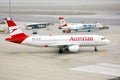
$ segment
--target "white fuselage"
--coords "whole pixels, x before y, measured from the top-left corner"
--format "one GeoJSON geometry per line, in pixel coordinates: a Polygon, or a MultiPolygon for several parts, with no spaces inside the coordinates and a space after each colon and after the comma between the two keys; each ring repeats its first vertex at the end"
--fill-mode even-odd
{"type": "Polygon", "coordinates": [[[67,45],[69,46],[72,45],[87,46],[101,46],[106,44],[109,43],[109,40],[105,39],[103,36],[97,35],[58,35],[54,36],[32,36],[25,39],[22,43],[23,44],[27,45],[36,46],[41,47],[39,46],[44,47],[44,46],[47,47],[45,46],[52,47],[57,47],[67,45]]]}
{"type": "Polygon", "coordinates": [[[78,23],[70,23],[72,24],[68,24],[67,26],[61,28],[64,29],[77,30],[87,30],[92,29],[90,30],[95,29],[102,28],[104,26],[99,23],[93,24],[78,23]]]}
{"type": "MultiPolygon", "coordinates": [[[[98,35],[63,35],[47,36],[30,36],[30,37],[27,35],[22,31],[18,27],[13,20],[9,19],[11,20],[7,20],[7,22],[9,30],[11,36],[5,39],[6,40],[10,42],[17,43],[17,44],[21,44],[33,46],[44,47],[57,47],[59,49],[58,52],[61,53],[65,51],[73,52],[77,52],[78,51],[80,46],[93,46],[95,47],[95,51],[97,51],[97,50],[96,46],[100,46],[105,45],[109,43],[109,40],[108,40],[102,36],[98,35]]],[[[61,16],[60,20],[64,19],[61,16]]],[[[63,22],[64,24],[64,21],[63,22]]]]}
{"type": "Polygon", "coordinates": [[[75,23],[77,24],[73,23],[70,23],[66,26],[61,28],[64,29],[78,29],[83,27],[83,24],[79,23],[80,24],[75,23]]]}

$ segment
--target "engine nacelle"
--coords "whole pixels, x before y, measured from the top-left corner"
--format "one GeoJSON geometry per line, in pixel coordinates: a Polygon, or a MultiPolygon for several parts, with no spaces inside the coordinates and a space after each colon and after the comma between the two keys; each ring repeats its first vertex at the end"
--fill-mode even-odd
{"type": "Polygon", "coordinates": [[[78,52],[79,48],[79,46],[77,45],[71,45],[73,46],[69,46],[68,48],[70,52],[78,52]]]}

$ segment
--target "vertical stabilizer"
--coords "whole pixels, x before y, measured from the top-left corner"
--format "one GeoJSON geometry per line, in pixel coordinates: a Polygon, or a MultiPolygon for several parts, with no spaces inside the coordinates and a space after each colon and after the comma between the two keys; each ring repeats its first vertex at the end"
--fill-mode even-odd
{"type": "Polygon", "coordinates": [[[6,40],[12,42],[20,44],[20,43],[28,37],[25,33],[22,33],[24,32],[20,29],[18,27],[13,20],[8,19],[7,21],[9,32],[11,36],[10,38],[6,38],[6,40]]]}
{"type": "Polygon", "coordinates": [[[60,22],[62,27],[66,27],[67,25],[67,24],[64,19],[64,17],[59,17],[60,22]]]}

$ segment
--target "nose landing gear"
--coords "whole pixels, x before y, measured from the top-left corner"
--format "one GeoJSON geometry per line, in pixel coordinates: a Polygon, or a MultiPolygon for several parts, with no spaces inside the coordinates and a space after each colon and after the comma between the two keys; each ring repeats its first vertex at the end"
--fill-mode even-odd
{"type": "Polygon", "coordinates": [[[95,45],[94,51],[98,51],[97,47],[95,45]]]}

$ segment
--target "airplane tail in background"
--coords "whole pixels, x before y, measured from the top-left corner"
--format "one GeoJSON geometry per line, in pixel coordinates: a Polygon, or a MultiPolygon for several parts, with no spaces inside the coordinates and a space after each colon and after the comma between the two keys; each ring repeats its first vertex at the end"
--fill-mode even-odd
{"type": "Polygon", "coordinates": [[[7,21],[9,32],[11,36],[10,38],[6,38],[7,41],[17,43],[19,44],[23,41],[28,37],[25,33],[22,33],[24,32],[20,29],[18,27],[13,20],[10,19],[8,20],[7,21]]]}
{"type": "Polygon", "coordinates": [[[62,27],[66,27],[67,25],[67,24],[64,19],[64,17],[59,17],[60,22],[62,27]]]}

